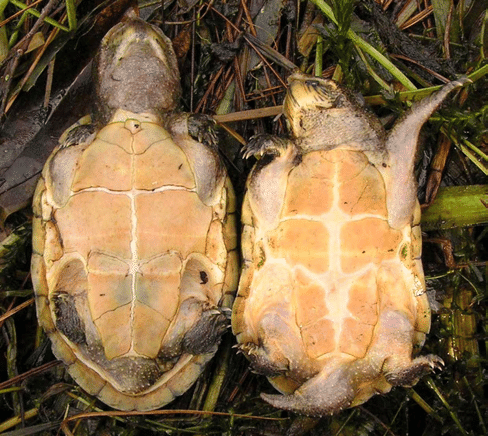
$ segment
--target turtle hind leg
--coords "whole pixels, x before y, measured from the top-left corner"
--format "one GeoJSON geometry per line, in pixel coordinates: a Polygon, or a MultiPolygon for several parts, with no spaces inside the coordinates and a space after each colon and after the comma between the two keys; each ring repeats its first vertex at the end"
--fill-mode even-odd
{"type": "Polygon", "coordinates": [[[210,304],[206,301],[202,301],[196,298],[188,298],[181,303],[178,316],[173,321],[172,325],[168,330],[163,342],[158,356],[162,360],[172,360],[179,357],[183,353],[187,353],[195,355],[214,353],[217,349],[223,334],[227,329],[229,322],[222,310],[210,304]]]}
{"type": "Polygon", "coordinates": [[[431,372],[436,369],[440,369],[444,366],[442,359],[434,355],[420,356],[412,359],[413,344],[415,332],[412,321],[408,315],[400,311],[392,310],[382,314],[378,325],[376,342],[374,343],[369,352],[370,356],[375,356],[375,365],[379,365],[382,359],[381,366],[379,370],[389,384],[393,386],[402,386],[409,387],[415,385],[421,377],[431,372]]]}
{"type": "Polygon", "coordinates": [[[405,367],[391,370],[385,374],[385,379],[393,386],[413,387],[419,380],[419,379],[437,369],[439,370],[443,369],[444,363],[442,359],[435,355],[427,355],[418,357],[412,360],[408,367],[405,367]]]}
{"type": "Polygon", "coordinates": [[[87,309],[88,280],[84,264],[77,258],[65,263],[59,271],[57,282],[50,298],[50,305],[53,309],[55,316],[55,324],[57,329],[66,336],[69,341],[80,346],[87,346],[86,327],[82,315],[87,309]]]}
{"type": "Polygon", "coordinates": [[[257,329],[258,333],[257,344],[252,342],[245,343],[239,346],[240,350],[248,357],[251,362],[253,370],[257,373],[270,377],[274,377],[280,375],[285,375],[295,380],[299,380],[304,381],[318,373],[318,368],[314,361],[309,358],[304,347],[300,334],[287,321],[291,316],[286,307],[277,305],[274,307],[268,308],[269,312],[260,319],[257,329]]]}
{"type": "Polygon", "coordinates": [[[262,347],[251,342],[249,342],[238,345],[238,350],[244,354],[249,360],[251,364],[252,372],[268,377],[274,377],[283,374],[286,370],[286,366],[274,361],[271,360],[267,350],[262,347]]]}
{"type": "Polygon", "coordinates": [[[221,340],[221,338],[229,325],[228,319],[222,311],[218,309],[211,309],[203,312],[199,320],[186,334],[183,340],[183,350],[195,355],[211,353],[215,352],[221,340]]]}
{"type": "Polygon", "coordinates": [[[243,157],[246,159],[250,158],[251,156],[260,157],[266,154],[276,156],[281,156],[287,149],[291,143],[288,139],[282,138],[269,134],[260,134],[252,137],[247,144],[243,147],[242,152],[243,157]]]}

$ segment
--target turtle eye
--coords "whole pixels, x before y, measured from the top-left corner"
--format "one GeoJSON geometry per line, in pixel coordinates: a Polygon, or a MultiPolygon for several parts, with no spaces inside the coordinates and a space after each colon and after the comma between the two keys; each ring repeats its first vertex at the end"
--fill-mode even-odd
{"type": "Polygon", "coordinates": [[[308,86],[310,86],[314,88],[317,88],[320,84],[321,83],[317,80],[306,80],[305,84],[308,86]]]}

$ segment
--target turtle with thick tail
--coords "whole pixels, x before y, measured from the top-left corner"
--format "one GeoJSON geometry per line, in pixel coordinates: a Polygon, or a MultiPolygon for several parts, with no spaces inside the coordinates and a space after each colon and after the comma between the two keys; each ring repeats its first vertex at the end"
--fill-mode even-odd
{"type": "Polygon", "coordinates": [[[435,94],[420,101],[386,134],[378,119],[363,109],[355,98],[331,80],[295,73],[289,79],[289,87],[284,104],[284,112],[291,126],[292,137],[288,139],[265,135],[254,138],[247,146],[244,154],[261,156],[249,175],[242,213],[243,228],[242,245],[243,269],[233,310],[232,324],[240,349],[250,361],[254,370],[266,376],[281,395],[261,394],[266,401],[277,407],[312,416],[324,416],[363,403],[375,394],[388,392],[393,386],[412,386],[424,375],[442,366],[442,360],[435,355],[415,356],[422,346],[430,327],[430,313],[421,261],[420,211],[413,172],[417,140],[422,125],[450,92],[463,84],[466,80],[452,81],[435,94]]]}

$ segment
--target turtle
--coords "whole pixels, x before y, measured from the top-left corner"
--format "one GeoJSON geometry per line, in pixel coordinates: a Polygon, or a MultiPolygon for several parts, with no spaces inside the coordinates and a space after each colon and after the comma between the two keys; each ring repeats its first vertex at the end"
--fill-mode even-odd
{"type": "Polygon", "coordinates": [[[51,341],[54,355],[66,364],[68,372],[85,391],[115,409],[145,411],[162,407],[191,387],[215,353],[222,335],[230,325],[230,310],[238,279],[238,258],[235,216],[235,195],[225,167],[219,155],[211,120],[207,116],[178,112],[181,89],[177,61],[171,42],[158,28],[129,13],[125,20],[115,25],[102,40],[93,71],[94,89],[94,107],[92,116],[66,132],[44,166],[33,200],[33,251],[31,267],[38,319],[51,341]]]}
{"type": "Polygon", "coordinates": [[[242,270],[232,316],[232,326],[240,351],[248,358],[254,371],[265,376],[281,394],[261,394],[262,398],[275,407],[310,416],[326,416],[363,403],[375,394],[389,392],[393,386],[412,386],[425,374],[444,365],[440,357],[433,355],[412,357],[419,352],[430,329],[431,317],[421,260],[420,206],[416,196],[414,162],[420,128],[449,92],[465,83],[463,79],[451,82],[436,93],[414,104],[387,134],[378,118],[366,110],[358,97],[333,81],[296,72],[289,77],[283,109],[291,130],[290,138],[263,134],[253,137],[244,150],[244,157],[259,156],[248,177],[242,209],[242,270]]]}

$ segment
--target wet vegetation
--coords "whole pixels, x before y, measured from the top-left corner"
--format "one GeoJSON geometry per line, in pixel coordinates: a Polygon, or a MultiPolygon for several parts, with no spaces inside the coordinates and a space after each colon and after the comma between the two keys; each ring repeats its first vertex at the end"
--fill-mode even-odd
{"type": "Polygon", "coordinates": [[[1,0],[0,5],[0,107],[1,117],[0,148],[0,435],[54,434],[99,435],[284,435],[488,435],[487,345],[488,247],[488,79],[488,9],[484,0],[373,1],[331,0],[237,0],[140,2],[141,16],[162,27],[175,46],[183,78],[183,110],[214,115],[219,125],[220,148],[240,200],[252,161],[243,160],[238,150],[252,136],[260,133],[287,134],[286,123],[280,113],[288,75],[294,68],[336,80],[360,95],[388,128],[417,99],[458,76],[467,76],[473,81],[450,98],[422,130],[418,156],[419,197],[424,208],[424,266],[434,314],[431,332],[422,352],[442,356],[446,369],[423,379],[412,389],[399,388],[334,416],[314,420],[274,409],[259,398],[260,392],[274,392],[264,377],[251,373],[245,357],[236,353],[230,332],[225,335],[218,353],[194,387],[163,410],[144,414],[115,412],[81,390],[52,355],[48,339],[38,326],[29,274],[31,212],[29,203],[40,168],[63,130],[89,111],[90,82],[88,68],[101,38],[131,4],[127,0],[105,1],[41,0],[25,4],[17,0],[1,0]]]}

